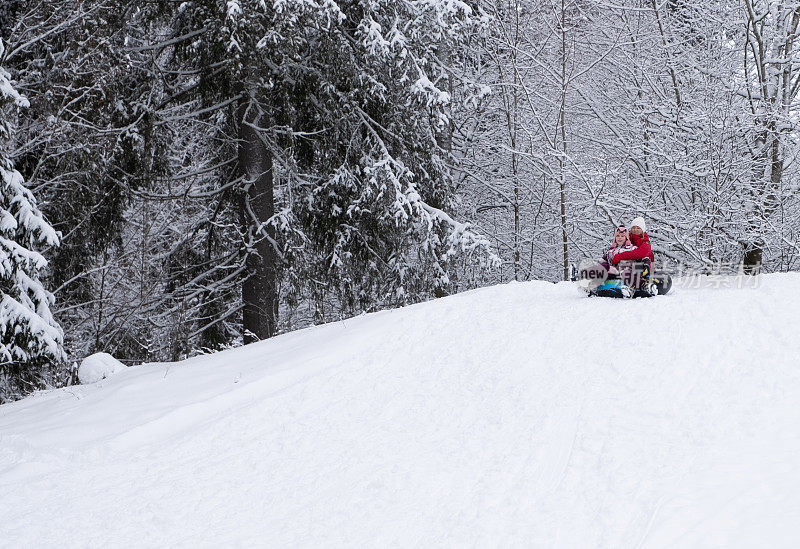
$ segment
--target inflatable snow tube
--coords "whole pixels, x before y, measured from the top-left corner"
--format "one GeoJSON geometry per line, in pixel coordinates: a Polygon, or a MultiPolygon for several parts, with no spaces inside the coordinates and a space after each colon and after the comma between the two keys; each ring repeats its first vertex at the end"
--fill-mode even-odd
{"type": "Polygon", "coordinates": [[[597,288],[595,292],[597,296],[601,297],[620,298],[628,298],[632,297],[632,292],[630,288],[620,280],[616,279],[606,281],[597,288]]]}

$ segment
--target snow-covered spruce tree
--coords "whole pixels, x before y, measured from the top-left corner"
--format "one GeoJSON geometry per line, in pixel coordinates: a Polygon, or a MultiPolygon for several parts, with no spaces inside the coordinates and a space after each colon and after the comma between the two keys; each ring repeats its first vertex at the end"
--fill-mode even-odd
{"type": "Polygon", "coordinates": [[[159,275],[140,243],[148,242],[156,199],[137,200],[161,176],[167,163],[165,145],[174,139],[154,126],[149,112],[160,98],[152,74],[151,51],[136,51],[125,47],[126,36],[138,31],[132,14],[140,10],[139,3],[121,4],[115,0],[95,0],[77,3],[70,0],[32,0],[18,3],[17,9],[7,13],[6,26],[0,32],[8,31],[6,69],[15,75],[15,88],[27,96],[31,106],[20,112],[11,151],[15,167],[32,186],[35,177],[35,194],[45,218],[62,236],[59,247],[48,252],[47,284],[55,293],[57,306],[51,311],[65,332],[64,351],[77,360],[95,351],[107,351],[122,359],[136,362],[167,358],[151,353],[151,341],[166,343],[169,339],[153,318],[152,310],[163,311],[159,275]]]}
{"type": "Polygon", "coordinates": [[[0,404],[44,384],[43,367],[62,361],[64,357],[62,348],[63,334],[50,311],[53,301],[53,295],[44,289],[39,279],[40,272],[46,267],[48,261],[35,249],[44,246],[56,246],[60,242],[57,233],[43,218],[29,189],[25,187],[21,174],[16,170],[6,152],[11,136],[11,125],[7,117],[13,107],[28,107],[28,101],[15,90],[10,81],[10,75],[3,67],[5,48],[0,38],[0,296],[0,404]]]}
{"type": "MultiPolygon", "coordinates": [[[[449,126],[446,60],[458,51],[457,45],[482,16],[465,2],[449,0],[428,2],[363,0],[336,2],[230,0],[226,2],[204,1],[182,4],[179,10],[169,2],[153,14],[169,32],[162,40],[172,63],[169,74],[198,76],[168,86],[176,91],[156,120],[157,125],[194,117],[220,129],[209,145],[217,154],[219,197],[223,190],[235,208],[216,210],[238,215],[240,264],[230,264],[228,273],[242,272],[243,332],[262,338],[275,334],[280,291],[290,303],[313,301],[317,321],[409,302],[452,291],[449,264],[455,255],[485,247],[487,242],[451,217],[453,197],[448,151],[442,145],[449,126]]],[[[158,48],[150,42],[137,47],[158,48]]]]}

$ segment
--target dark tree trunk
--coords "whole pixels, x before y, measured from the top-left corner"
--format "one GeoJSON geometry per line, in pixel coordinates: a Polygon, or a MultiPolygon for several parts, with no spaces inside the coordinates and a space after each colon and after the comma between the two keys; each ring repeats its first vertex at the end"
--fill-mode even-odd
{"type": "MultiPolygon", "coordinates": [[[[759,214],[765,218],[771,215],[778,208],[779,204],[777,193],[782,181],[783,169],[783,160],[780,147],[780,140],[777,136],[773,135],[770,147],[770,184],[763,192],[764,196],[760,197],[764,206],[759,214]]],[[[763,260],[763,240],[757,240],[748,245],[743,256],[743,264],[744,272],[750,274],[759,274],[760,272],[763,260]]],[[[771,128],[773,133],[775,132],[774,125],[771,128]]]]}
{"type": "Polygon", "coordinates": [[[269,226],[256,233],[259,225],[268,220],[274,215],[274,178],[272,156],[254,128],[246,123],[254,121],[254,114],[248,110],[250,98],[245,95],[239,102],[237,113],[239,122],[238,135],[238,157],[239,175],[243,177],[243,188],[240,200],[240,211],[243,233],[249,239],[246,260],[246,273],[242,285],[243,313],[243,332],[244,344],[271,337],[276,333],[278,307],[277,284],[277,253],[273,244],[275,236],[274,228],[269,226]]]}
{"type": "Polygon", "coordinates": [[[743,268],[745,273],[756,275],[760,273],[763,256],[763,250],[760,243],[752,244],[745,251],[743,259],[743,268]]]}

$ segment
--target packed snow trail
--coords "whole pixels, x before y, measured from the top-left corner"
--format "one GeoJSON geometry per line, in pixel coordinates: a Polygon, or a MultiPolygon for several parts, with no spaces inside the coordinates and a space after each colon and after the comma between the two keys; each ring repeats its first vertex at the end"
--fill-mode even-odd
{"type": "Polygon", "coordinates": [[[756,288],[688,288],[678,282],[670,295],[638,300],[587,299],[572,284],[535,282],[490,287],[418,305],[308,329],[237,349],[180,362],[131,368],[95,384],[46,392],[0,408],[0,547],[386,546],[699,547],[720,546],[796,547],[800,500],[800,274],[764,275],[756,288]]]}

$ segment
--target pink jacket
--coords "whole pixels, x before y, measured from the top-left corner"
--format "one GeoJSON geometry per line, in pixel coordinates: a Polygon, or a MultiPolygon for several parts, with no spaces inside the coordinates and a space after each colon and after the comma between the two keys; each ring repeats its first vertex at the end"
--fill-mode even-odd
{"type": "Polygon", "coordinates": [[[628,241],[624,244],[618,247],[615,243],[604,255],[604,260],[610,265],[614,264],[613,260],[616,255],[627,252],[637,249],[628,241]]]}

